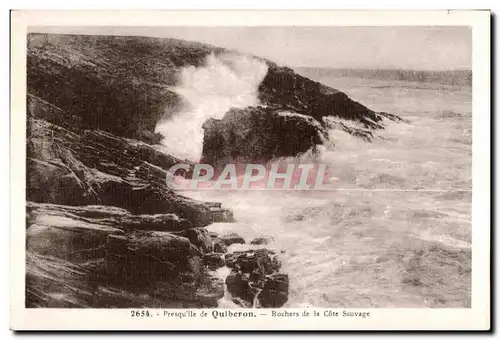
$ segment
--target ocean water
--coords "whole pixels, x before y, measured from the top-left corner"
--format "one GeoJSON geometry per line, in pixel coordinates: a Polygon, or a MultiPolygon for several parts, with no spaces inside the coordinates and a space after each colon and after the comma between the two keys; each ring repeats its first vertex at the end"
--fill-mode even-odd
{"type": "MultiPolygon", "coordinates": [[[[319,154],[319,161],[328,164],[332,191],[199,191],[183,192],[187,196],[204,200],[219,201],[234,212],[237,222],[232,224],[216,223],[207,228],[219,232],[236,232],[248,240],[263,235],[274,237],[274,241],[269,247],[280,251],[284,271],[290,275],[290,295],[286,307],[470,307],[471,281],[471,215],[472,111],[470,87],[401,81],[339,77],[325,77],[314,79],[345,92],[352,98],[374,110],[392,113],[406,119],[404,123],[387,122],[387,129],[376,133],[375,141],[369,143],[339,131],[331,131],[330,137],[334,145],[327,145],[319,154]]],[[[231,306],[231,301],[224,299],[220,306],[231,306]]],[[[234,245],[235,249],[249,245],[234,245]]]]}
{"type": "MultiPolygon", "coordinates": [[[[261,236],[271,236],[275,240],[268,246],[279,252],[284,271],[290,275],[290,290],[288,307],[470,307],[471,283],[472,95],[470,86],[420,82],[334,76],[328,72],[315,72],[304,75],[345,92],[353,99],[376,111],[384,111],[404,118],[405,122],[386,122],[386,130],[376,131],[376,137],[371,143],[337,130],[329,131],[330,140],[314,158],[303,156],[304,163],[316,162],[328,165],[328,191],[240,191],[211,190],[183,191],[184,195],[202,200],[219,201],[234,212],[237,223],[216,223],[207,228],[217,232],[236,232],[248,240],[261,236]]],[[[179,117],[158,123],[157,130],[165,135],[163,143],[169,153],[195,161],[200,160],[203,135],[202,124],[208,117],[221,118],[230,107],[243,107],[258,104],[258,86],[268,69],[262,61],[243,56],[232,55],[219,57],[208,56],[205,66],[185,68],[174,90],[182,96],[186,104],[179,117]]],[[[233,305],[229,296],[220,301],[221,307],[233,305]]],[[[232,249],[252,247],[248,245],[233,245],[232,249]]],[[[218,273],[223,277],[229,273],[222,271],[218,273]]],[[[294,158],[282,162],[300,161],[294,158]]]]}
{"type": "Polygon", "coordinates": [[[258,105],[258,88],[267,73],[268,65],[253,57],[228,53],[217,55],[211,54],[206,57],[205,64],[201,67],[190,66],[182,69],[177,80],[176,86],[171,89],[183,98],[184,104],[183,110],[169,119],[159,122],[156,127],[156,131],[165,137],[162,143],[167,153],[183,159],[199,160],[202,152],[203,134],[202,124],[209,118],[221,119],[230,108],[242,108],[258,105]]]}

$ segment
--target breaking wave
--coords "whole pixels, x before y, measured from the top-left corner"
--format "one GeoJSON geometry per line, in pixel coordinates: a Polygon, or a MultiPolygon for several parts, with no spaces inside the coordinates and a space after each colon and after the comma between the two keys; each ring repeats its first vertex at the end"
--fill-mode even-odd
{"type": "Polygon", "coordinates": [[[159,122],[155,131],[165,136],[162,143],[173,155],[194,161],[198,161],[201,156],[203,140],[203,132],[202,125],[209,118],[221,119],[230,108],[243,108],[259,104],[258,93],[258,87],[266,75],[268,68],[266,63],[250,56],[228,53],[219,55],[211,54],[207,56],[204,65],[200,67],[190,66],[182,69],[179,78],[178,85],[171,89],[181,96],[185,104],[183,109],[171,119],[159,122]]]}
{"type": "MultiPolygon", "coordinates": [[[[366,103],[375,110],[388,111],[409,119],[409,123],[388,123],[371,143],[334,128],[328,131],[329,142],[319,147],[317,153],[308,152],[300,156],[276,160],[285,163],[329,163],[329,183],[339,189],[335,191],[288,192],[282,191],[225,192],[221,191],[184,191],[185,196],[206,201],[218,201],[234,212],[236,223],[214,223],[207,228],[218,233],[235,232],[247,240],[267,235],[274,239],[267,247],[280,252],[284,272],[290,276],[290,293],[287,307],[470,307],[471,285],[471,227],[470,220],[471,198],[471,93],[468,87],[447,90],[411,89],[399,86],[399,81],[385,81],[385,87],[370,87],[376,80],[332,77],[324,81],[327,85],[345,90],[354,99],[366,103]]],[[[258,87],[268,71],[266,64],[252,57],[226,54],[208,56],[203,67],[189,67],[182,70],[178,84],[173,90],[181,96],[185,103],[184,109],[170,120],[158,124],[157,131],[165,136],[163,143],[174,155],[196,161],[200,159],[203,142],[203,123],[209,118],[222,118],[229,109],[258,105],[258,87]]],[[[235,308],[232,298],[227,295],[219,301],[219,307],[235,308]]],[[[229,252],[252,247],[246,244],[230,246],[229,252]]],[[[228,275],[227,270],[216,274],[223,279],[228,275]]]]}
{"type": "MultiPolygon", "coordinates": [[[[373,80],[332,77],[326,85],[345,90],[353,99],[365,103],[377,110],[385,110],[409,119],[408,123],[387,122],[385,127],[370,143],[337,129],[328,130],[330,143],[319,147],[319,152],[278,160],[285,163],[329,163],[329,183],[339,190],[327,191],[233,191],[229,194],[223,191],[195,191],[182,193],[197,199],[220,202],[234,212],[236,223],[214,223],[207,228],[218,233],[234,232],[248,240],[266,235],[275,240],[266,246],[279,252],[284,271],[290,278],[289,308],[318,307],[332,308],[349,307],[470,307],[471,299],[471,146],[471,93],[467,87],[452,91],[402,90],[392,81],[386,81],[388,86],[378,89],[357,86],[361,82],[370,86],[373,80]],[[444,111],[457,112],[445,120],[441,116],[444,111]]],[[[219,302],[219,307],[234,307],[231,298],[227,296],[219,302]]],[[[232,245],[228,251],[238,250],[252,245],[232,245]]]]}

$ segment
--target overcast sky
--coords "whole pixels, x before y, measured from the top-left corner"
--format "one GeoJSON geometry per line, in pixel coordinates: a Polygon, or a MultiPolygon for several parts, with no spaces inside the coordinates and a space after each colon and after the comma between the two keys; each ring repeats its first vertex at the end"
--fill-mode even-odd
{"type": "Polygon", "coordinates": [[[294,67],[299,66],[369,68],[395,68],[425,70],[471,69],[471,54],[472,50],[471,31],[469,27],[426,27],[422,26],[363,27],[158,27],[70,27],[34,28],[29,31],[56,33],[136,35],[159,37],[169,37],[203,42],[265,57],[278,63],[294,67]]]}

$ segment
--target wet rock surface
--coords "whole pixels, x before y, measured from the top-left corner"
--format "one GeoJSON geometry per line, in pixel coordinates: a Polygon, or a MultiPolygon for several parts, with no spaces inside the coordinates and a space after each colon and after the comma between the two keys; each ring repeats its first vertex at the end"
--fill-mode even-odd
{"type": "Polygon", "coordinates": [[[226,263],[227,267],[243,271],[245,273],[252,273],[256,270],[265,275],[273,273],[281,267],[281,264],[277,258],[275,252],[267,249],[260,249],[256,250],[237,251],[226,255],[226,263]]]}
{"type": "Polygon", "coordinates": [[[225,260],[223,255],[219,253],[207,253],[209,254],[205,254],[203,260],[204,260],[204,264],[207,265],[208,269],[215,270],[225,265],[225,260]]]}
{"type": "Polygon", "coordinates": [[[267,278],[262,290],[258,296],[258,300],[261,306],[265,308],[274,308],[283,306],[288,300],[289,284],[289,280],[288,275],[284,274],[273,274],[267,278]]]}
{"type": "Polygon", "coordinates": [[[238,162],[259,163],[264,163],[274,158],[294,156],[302,154],[322,143],[326,136],[326,132],[319,122],[312,117],[300,114],[295,111],[266,107],[250,107],[243,109],[230,109],[221,120],[213,119],[207,120],[204,124],[203,161],[212,164],[226,164],[238,162]]]}
{"type": "Polygon", "coordinates": [[[214,251],[216,253],[226,253],[227,251],[227,247],[224,242],[224,241],[218,238],[213,239],[214,251]]]}
{"type": "Polygon", "coordinates": [[[274,308],[281,307],[288,301],[289,283],[288,275],[279,272],[281,268],[281,263],[277,258],[275,252],[265,249],[239,251],[226,255],[226,266],[233,269],[226,279],[226,283],[228,291],[234,298],[234,302],[246,307],[255,307],[274,308]]]}
{"type": "MultiPolygon", "coordinates": [[[[224,294],[224,282],[212,273],[225,264],[233,270],[225,282],[232,296],[245,306],[280,307],[286,302],[288,294],[288,276],[280,272],[280,265],[273,252],[265,250],[240,252],[224,255],[232,244],[244,244],[245,240],[237,235],[212,235],[203,228],[215,222],[234,222],[234,214],[216,202],[201,202],[183,196],[166,185],[167,169],[176,164],[190,162],[171,156],[158,143],[163,137],[154,132],[158,122],[180,112],[182,101],[172,89],[183,66],[201,66],[209,54],[226,53],[226,49],[181,40],[137,37],[29,34],[27,50],[27,101],[26,264],[26,307],[70,308],[129,308],[133,307],[176,308],[215,307],[224,294]]],[[[264,106],[231,111],[220,121],[207,121],[203,155],[212,161],[242,158],[248,160],[297,155],[322,142],[324,117],[333,116],[355,121],[367,128],[381,128],[382,118],[397,119],[391,115],[374,112],[351,100],[343,93],[312,81],[264,59],[270,69],[259,89],[259,99],[264,106]]],[[[354,130],[345,126],[347,132],[355,134],[354,130]]]]}
{"type": "MultiPolygon", "coordinates": [[[[69,306],[90,307],[100,307],[105,299],[108,307],[171,306],[187,307],[193,304],[203,306],[215,306],[223,291],[223,281],[216,278],[207,278],[207,267],[203,262],[204,247],[195,245],[187,238],[168,231],[137,229],[141,215],[132,215],[123,209],[104,206],[72,207],[61,205],[35,203],[29,202],[27,212],[27,277],[28,283],[27,296],[27,307],[65,307],[69,306]],[[134,220],[133,228],[120,222],[124,220],[134,220]],[[146,301],[138,296],[149,296],[150,301],[146,301]]],[[[150,216],[145,215],[143,223],[147,225],[150,216]]]]}
{"type": "MultiPolygon", "coordinates": [[[[400,120],[398,116],[373,111],[360,103],[352,100],[344,93],[296,73],[295,71],[290,68],[282,66],[269,62],[268,72],[259,88],[259,98],[263,104],[280,108],[294,111],[301,114],[313,117],[317,121],[322,123],[324,117],[334,117],[358,123],[364,128],[375,129],[383,129],[383,119],[400,120]]],[[[349,134],[355,130],[348,130],[349,134]]]]}

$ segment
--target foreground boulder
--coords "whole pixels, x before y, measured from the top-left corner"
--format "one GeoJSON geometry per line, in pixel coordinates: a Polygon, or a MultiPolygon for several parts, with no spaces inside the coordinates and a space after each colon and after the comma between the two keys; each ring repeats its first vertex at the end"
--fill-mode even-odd
{"type": "Polygon", "coordinates": [[[284,274],[275,274],[268,276],[261,291],[258,296],[258,300],[261,306],[265,308],[271,308],[280,307],[284,305],[288,300],[289,284],[289,280],[288,275],[284,274]]]}
{"type": "Polygon", "coordinates": [[[293,112],[264,107],[252,107],[244,109],[231,109],[221,120],[210,119],[203,124],[204,136],[202,157],[204,162],[211,164],[225,164],[238,162],[255,163],[265,163],[273,158],[296,156],[304,153],[322,143],[326,136],[325,130],[314,118],[293,112]]]}
{"type": "Polygon", "coordinates": [[[224,266],[225,265],[225,261],[223,255],[219,253],[207,253],[209,254],[205,254],[204,259],[203,257],[204,263],[209,269],[214,270],[224,266]]]}
{"type": "Polygon", "coordinates": [[[136,290],[144,286],[148,287],[163,282],[178,283],[182,282],[193,283],[199,278],[201,271],[201,252],[185,238],[174,235],[170,233],[154,231],[155,232],[134,232],[121,237],[110,236],[107,243],[104,270],[105,282],[114,283],[125,288],[136,290]]]}
{"type": "Polygon", "coordinates": [[[226,266],[233,269],[226,279],[227,290],[233,297],[234,302],[246,307],[253,307],[276,308],[281,307],[288,301],[289,285],[288,275],[279,272],[281,265],[274,252],[266,249],[259,249],[235,252],[226,255],[226,266]]]}
{"type": "Polygon", "coordinates": [[[140,307],[148,306],[155,307],[165,306],[178,307],[215,307],[224,292],[223,281],[211,276],[208,270],[212,268],[213,261],[209,263],[204,262],[205,248],[197,246],[187,238],[168,231],[148,230],[147,223],[151,220],[151,216],[132,215],[123,209],[104,206],[73,207],[60,205],[29,203],[27,211],[27,282],[26,303],[27,307],[140,307]],[[142,218],[144,223],[142,230],[137,228],[142,218]],[[122,224],[122,221],[135,221],[131,224],[122,224]]]}

